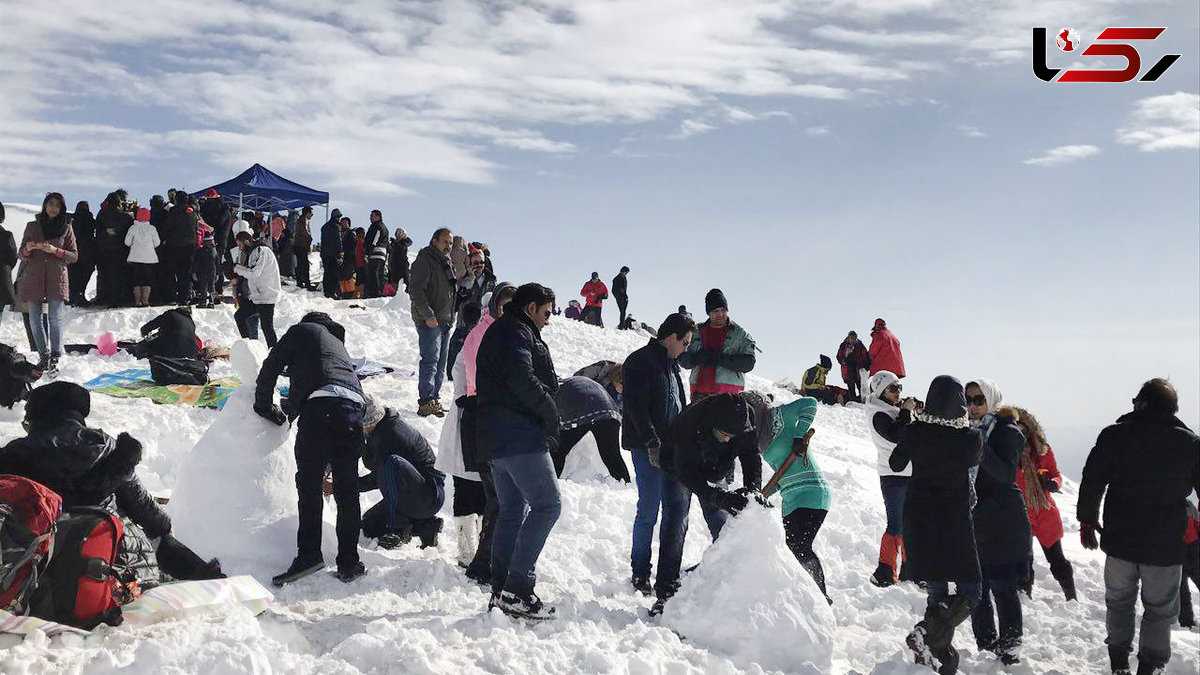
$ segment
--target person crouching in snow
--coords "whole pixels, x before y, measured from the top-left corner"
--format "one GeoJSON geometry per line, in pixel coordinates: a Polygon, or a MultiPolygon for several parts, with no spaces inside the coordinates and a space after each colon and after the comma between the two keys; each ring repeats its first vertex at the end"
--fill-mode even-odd
{"type": "MultiPolygon", "coordinates": [[[[912,416],[919,406],[915,398],[901,399],[902,384],[891,371],[879,371],[866,382],[866,409],[868,429],[877,450],[877,464],[886,517],[886,528],[881,540],[878,566],[869,581],[879,587],[888,587],[897,582],[897,572],[904,568],[896,563],[904,558],[903,528],[905,499],[912,472],[911,466],[898,471],[889,466],[889,457],[912,421],[912,416]]],[[[908,580],[903,574],[900,579],[908,580]]]]}
{"type": "MultiPolygon", "coordinates": [[[[443,522],[437,515],[444,502],[444,474],[433,467],[436,459],[433,451],[421,433],[403,421],[395,410],[381,406],[373,398],[367,396],[362,421],[366,441],[362,454],[363,463],[371,473],[359,479],[359,491],[379,490],[384,499],[362,515],[362,535],[378,540],[380,548],[392,549],[406,542],[414,535],[420,539],[421,548],[436,547],[443,522]]],[[[331,494],[334,486],[329,480],[327,492],[331,494]]]]}
{"type": "Polygon", "coordinates": [[[827,515],[830,504],[829,488],[814,457],[809,451],[807,437],[817,412],[817,400],[810,397],[803,397],[782,406],[771,407],[769,399],[757,392],[744,392],[738,395],[746,400],[754,417],[757,444],[763,458],[777,473],[786,465],[778,480],[763,493],[768,498],[775,489],[781,492],[786,543],[802,566],[813,578],[828,603],[833,604],[827,591],[822,564],[811,546],[827,515]]]}
{"type": "Polygon", "coordinates": [[[1026,442],[1017,424],[1018,416],[1013,407],[1001,406],[1002,394],[992,382],[981,379],[968,383],[965,391],[971,425],[981,433],[985,451],[975,481],[977,501],[973,511],[976,540],[982,574],[981,601],[972,614],[972,626],[978,649],[994,652],[1005,665],[1019,663],[1019,653],[1023,632],[1023,621],[1019,590],[1028,571],[1031,548],[1029,518],[1016,479],[1026,442]],[[999,636],[996,627],[997,619],[999,623],[999,636]]]}
{"type": "MultiPolygon", "coordinates": [[[[1025,409],[1013,408],[1018,416],[1017,424],[1025,438],[1025,447],[1020,460],[1017,482],[1025,501],[1033,535],[1041,546],[1054,577],[1060,585],[1067,600],[1072,601],[1076,599],[1076,592],[1071,564],[1065,558],[1062,548],[1063,528],[1061,516],[1052,494],[1061,490],[1062,476],[1058,469],[1053,451],[1047,442],[1043,428],[1034,416],[1025,409]]],[[[1030,570],[1025,585],[1026,594],[1031,597],[1033,581],[1032,569],[1030,570]]]]}
{"type": "Polygon", "coordinates": [[[619,407],[602,385],[584,376],[572,376],[561,381],[555,395],[555,402],[561,422],[559,448],[552,455],[557,476],[561,477],[567,456],[579,441],[590,432],[596,441],[601,459],[613,479],[626,483],[630,482],[630,476],[621,454],[620,443],[621,415],[619,407]]]}
{"type": "Polygon", "coordinates": [[[666,602],[678,590],[684,545],[692,496],[697,496],[713,540],[717,539],[727,519],[747,506],[750,494],[757,493],[761,486],[761,461],[756,444],[753,422],[745,398],[730,393],[711,396],[694,402],[683,409],[672,423],[669,431],[670,441],[663,444],[657,458],[662,471],[662,519],[658,570],[655,585],[656,600],[650,615],[660,614],[666,602]],[[733,475],[735,459],[741,461],[744,485],[742,490],[732,491],[713,484],[727,484],[733,475]]]}
{"type": "MultiPolygon", "coordinates": [[[[171,519],[143,486],[134,471],[142,456],[142,444],[127,433],[122,433],[115,439],[99,429],[85,426],[90,410],[90,392],[76,383],[58,381],[33,389],[26,402],[24,424],[29,434],[8,443],[0,452],[0,473],[22,476],[45,485],[62,497],[64,507],[100,507],[132,523],[148,538],[161,572],[174,579],[197,580],[225,578],[216,559],[206,562],[173,536],[171,519]]],[[[128,528],[118,558],[127,562],[138,546],[133,534],[139,530],[128,528]]]]}
{"type": "Polygon", "coordinates": [[[283,425],[289,418],[273,401],[275,385],[281,373],[287,369],[291,381],[286,402],[291,418],[299,417],[295,446],[298,507],[297,555],[288,569],[272,579],[278,587],[325,568],[321,548],[322,526],[322,480],[328,465],[332,471],[333,493],[337,507],[337,577],[348,583],[367,573],[358,555],[360,515],[358,467],[363,439],[364,394],[344,345],[345,329],[324,313],[311,312],[290,328],[273,348],[262,364],[255,386],[254,412],[276,425],[283,425]]]}
{"type": "Polygon", "coordinates": [[[584,319],[581,305],[579,301],[574,299],[569,301],[569,304],[564,313],[564,317],[567,319],[583,321],[584,319]]]}
{"type": "Polygon", "coordinates": [[[909,577],[926,583],[927,602],[924,617],[909,634],[906,641],[918,664],[933,666],[937,662],[939,673],[956,673],[959,656],[952,644],[955,628],[969,617],[980,598],[981,574],[972,518],[973,475],[982,459],[982,438],[979,432],[970,428],[963,387],[957,379],[944,374],[934,379],[930,386],[924,411],[915,415],[915,421],[902,436],[890,455],[889,467],[898,473],[912,464],[912,474],[904,504],[903,528],[909,577]],[[957,586],[955,595],[948,593],[951,581],[957,586]]]}

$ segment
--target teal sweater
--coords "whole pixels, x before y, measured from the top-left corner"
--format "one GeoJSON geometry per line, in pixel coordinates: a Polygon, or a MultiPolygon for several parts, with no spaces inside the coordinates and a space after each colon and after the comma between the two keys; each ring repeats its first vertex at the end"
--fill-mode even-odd
{"type": "MultiPolygon", "coordinates": [[[[804,436],[812,425],[818,408],[816,398],[802,397],[791,403],[771,409],[768,425],[759,432],[772,434],[772,441],[762,454],[764,460],[776,470],[784,463],[792,451],[793,440],[804,436]]],[[[806,464],[803,458],[797,458],[778,483],[778,490],[782,493],[784,517],[799,508],[828,510],[830,503],[829,488],[810,449],[806,464]]]]}

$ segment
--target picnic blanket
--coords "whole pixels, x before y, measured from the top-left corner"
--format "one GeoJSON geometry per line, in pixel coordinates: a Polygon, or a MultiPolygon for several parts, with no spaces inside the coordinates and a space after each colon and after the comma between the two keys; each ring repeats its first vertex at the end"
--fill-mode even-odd
{"type": "MultiPolygon", "coordinates": [[[[139,627],[213,606],[244,606],[256,615],[262,613],[274,600],[274,595],[251,576],[243,575],[224,579],[176,582],[160,585],[146,591],[138,598],[122,607],[122,615],[127,625],[139,627]]],[[[19,616],[0,609],[0,632],[26,635],[38,630],[50,637],[65,633],[88,635],[89,631],[31,616],[19,616]]]]}
{"type": "Polygon", "coordinates": [[[118,398],[148,398],[158,404],[183,404],[199,407],[221,409],[232,392],[242,384],[237,377],[217,378],[204,385],[160,385],[153,382],[150,369],[134,368],[114,373],[101,375],[83,385],[87,389],[118,398]]]}

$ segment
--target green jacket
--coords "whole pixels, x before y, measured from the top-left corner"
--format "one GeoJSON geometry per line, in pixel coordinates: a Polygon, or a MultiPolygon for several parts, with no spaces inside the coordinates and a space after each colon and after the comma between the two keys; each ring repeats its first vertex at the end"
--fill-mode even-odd
{"type": "MultiPolygon", "coordinates": [[[[770,409],[770,419],[759,430],[760,434],[769,434],[772,440],[761,456],[775,471],[781,466],[792,452],[792,440],[804,437],[814,421],[817,409],[817,400],[809,397],[801,397],[793,402],[770,409]]],[[[783,499],[783,515],[786,516],[797,508],[828,510],[830,505],[829,488],[810,449],[806,457],[796,458],[777,485],[783,499]]]]}
{"type": "Polygon", "coordinates": [[[758,349],[752,337],[739,325],[730,320],[722,351],[719,364],[715,366],[699,365],[697,358],[703,348],[703,333],[710,327],[708,320],[698,326],[698,330],[687,350],[678,359],[678,363],[681,368],[690,369],[691,394],[713,395],[723,393],[740,393],[745,387],[745,374],[754,368],[758,349]]]}

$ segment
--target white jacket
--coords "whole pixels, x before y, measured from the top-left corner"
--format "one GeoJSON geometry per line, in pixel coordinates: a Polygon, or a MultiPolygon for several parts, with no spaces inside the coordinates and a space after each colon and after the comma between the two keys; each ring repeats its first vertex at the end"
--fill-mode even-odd
{"type": "MultiPolygon", "coordinates": [[[[454,403],[447,412],[439,440],[435,468],[446,474],[480,483],[482,477],[476,472],[470,472],[465,469],[465,463],[463,459],[460,431],[461,409],[454,403]]],[[[464,353],[460,351],[453,365],[454,398],[457,399],[466,393],[466,380],[464,353]]]]}
{"type": "Polygon", "coordinates": [[[277,260],[271,248],[262,244],[254,247],[250,252],[247,261],[247,265],[235,265],[234,270],[237,275],[247,280],[249,300],[255,304],[276,304],[281,296],[281,284],[277,260]]]}
{"type": "Polygon", "coordinates": [[[159,262],[157,254],[155,250],[161,243],[157,230],[148,222],[135,222],[128,231],[124,241],[125,245],[131,247],[126,261],[132,263],[155,264],[159,262]]]}
{"type": "Polygon", "coordinates": [[[874,425],[875,416],[881,414],[896,420],[900,413],[900,408],[884,401],[879,397],[887,387],[899,381],[895,375],[888,371],[880,371],[868,380],[866,402],[864,406],[869,434],[877,449],[877,470],[880,477],[894,476],[911,477],[912,473],[911,463],[902,471],[898,472],[891,470],[889,459],[896,444],[879,434],[874,425]]]}

